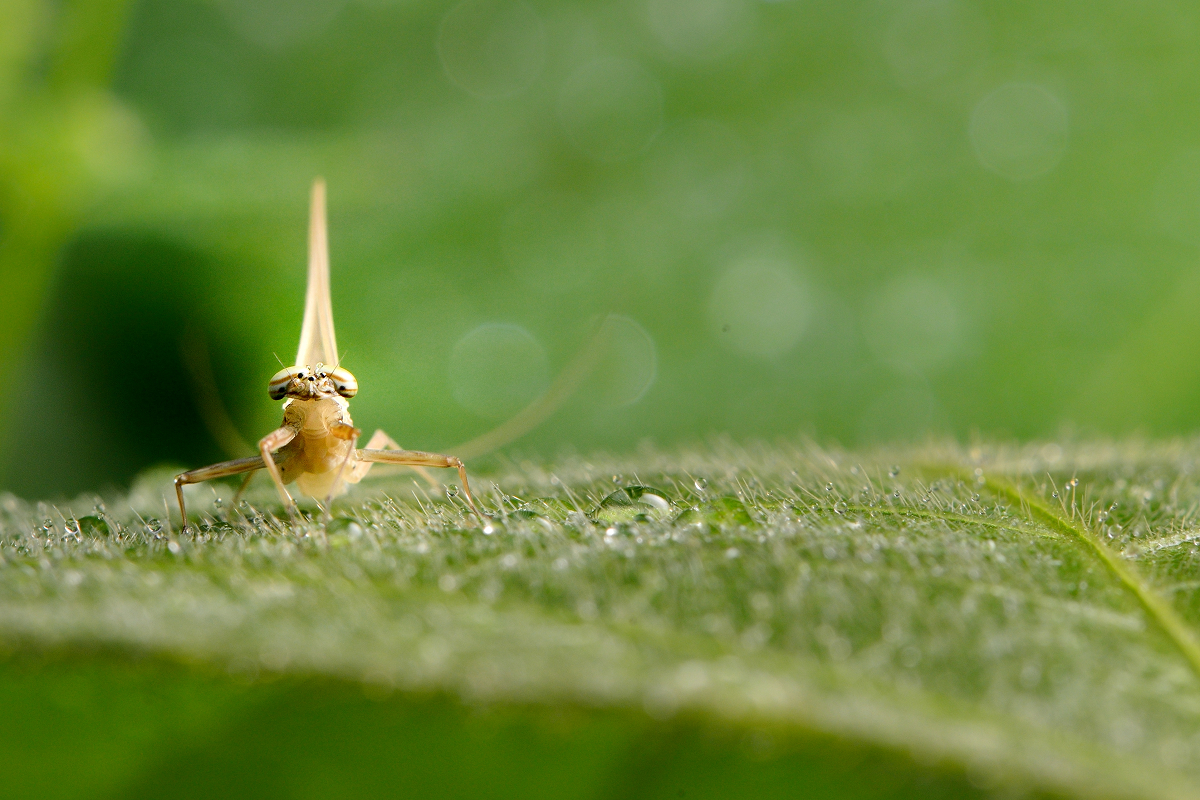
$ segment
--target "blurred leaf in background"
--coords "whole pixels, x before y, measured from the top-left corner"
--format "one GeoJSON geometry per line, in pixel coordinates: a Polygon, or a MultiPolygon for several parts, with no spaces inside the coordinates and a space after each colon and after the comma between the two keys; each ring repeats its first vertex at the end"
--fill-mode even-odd
{"type": "Polygon", "coordinates": [[[19,387],[6,396],[0,486],[35,497],[120,485],[156,461],[191,465],[223,458],[182,356],[189,335],[209,353],[215,391],[243,439],[253,440],[278,422],[264,383],[295,345],[302,309],[306,188],[316,174],[329,179],[334,306],[345,359],[364,387],[354,417],[366,428],[384,427],[413,448],[444,449],[479,434],[538,392],[581,349],[600,314],[618,313],[623,332],[588,387],[517,447],[543,453],[694,440],[719,430],[741,437],[810,436],[851,444],[943,433],[1030,437],[1062,432],[1190,431],[1200,391],[1200,329],[1192,311],[1199,299],[1200,177],[1196,132],[1200,9],[1178,2],[1066,4],[896,0],[826,4],[732,0],[555,3],[519,0],[449,2],[162,0],[57,3],[9,0],[0,25],[0,338],[19,387]]]}

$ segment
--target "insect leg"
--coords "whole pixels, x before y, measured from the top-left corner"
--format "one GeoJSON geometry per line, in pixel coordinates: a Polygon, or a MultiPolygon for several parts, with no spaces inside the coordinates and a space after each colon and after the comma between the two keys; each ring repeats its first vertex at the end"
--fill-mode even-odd
{"type": "Polygon", "coordinates": [[[279,468],[272,456],[272,452],[281,448],[293,440],[297,434],[296,429],[289,427],[281,427],[263,437],[259,442],[259,448],[261,459],[276,485],[285,507],[290,515],[295,516],[296,512],[295,502],[285,488],[279,468]]]}
{"type": "Polygon", "coordinates": [[[249,471],[231,500],[231,504],[236,505],[240,500],[247,489],[256,472],[250,472],[249,471]]]}
{"type": "Polygon", "coordinates": [[[181,524],[186,527],[186,513],[182,486],[243,473],[251,473],[265,466],[263,458],[257,456],[229,461],[182,473],[175,477],[174,482],[181,514],[181,524]]]}
{"type": "MultiPolygon", "coordinates": [[[[401,451],[405,449],[381,429],[377,429],[363,449],[372,450],[390,450],[401,451]]],[[[370,471],[372,463],[360,461],[353,466],[345,479],[351,483],[358,483],[370,471]]],[[[428,470],[420,466],[410,465],[427,483],[436,488],[442,484],[428,470]]]]}
{"type": "Polygon", "coordinates": [[[355,451],[359,462],[394,464],[417,467],[456,468],[468,502],[473,512],[482,519],[482,515],[476,505],[469,487],[465,466],[457,457],[418,451],[370,449],[362,449],[355,451]]]}
{"type": "Polygon", "coordinates": [[[329,517],[329,509],[337,492],[342,483],[347,467],[355,453],[358,438],[361,434],[361,430],[351,425],[339,422],[330,427],[330,431],[333,436],[344,441],[350,441],[351,445],[347,450],[346,455],[339,467],[337,479],[331,487],[326,499],[325,516],[329,517]]]}

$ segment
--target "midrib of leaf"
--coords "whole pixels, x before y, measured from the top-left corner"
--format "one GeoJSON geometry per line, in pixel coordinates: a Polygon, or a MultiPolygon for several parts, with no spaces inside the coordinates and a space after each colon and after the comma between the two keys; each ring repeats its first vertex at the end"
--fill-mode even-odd
{"type": "Polygon", "coordinates": [[[1134,595],[1145,610],[1182,653],[1196,674],[1200,677],[1200,645],[1191,629],[1163,597],[1156,592],[1134,567],[1109,548],[1089,526],[1072,518],[1068,519],[1057,513],[1049,506],[1010,483],[994,479],[986,479],[984,485],[988,490],[1027,511],[1029,519],[1078,541],[1094,553],[1117,578],[1124,587],[1134,595]]]}

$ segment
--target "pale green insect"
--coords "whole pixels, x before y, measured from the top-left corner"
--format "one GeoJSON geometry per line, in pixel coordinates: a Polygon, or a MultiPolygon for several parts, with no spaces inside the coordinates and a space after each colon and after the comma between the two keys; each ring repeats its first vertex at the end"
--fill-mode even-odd
{"type": "Polygon", "coordinates": [[[403,449],[381,429],[376,431],[363,449],[356,448],[361,431],[353,425],[346,401],[358,392],[358,383],[351,373],[340,366],[333,324],[330,289],[324,181],[315,180],[311,196],[308,279],[305,312],[295,365],[279,371],[267,385],[272,400],[284,400],[282,425],[258,441],[259,456],[229,461],[182,473],[174,479],[183,525],[187,522],[183,491],[185,485],[264,469],[268,470],[289,513],[295,515],[296,505],[285,485],[293,483],[304,494],[327,502],[346,491],[346,484],[359,482],[375,463],[457,469],[468,505],[479,515],[462,461],[457,457],[403,449]]]}

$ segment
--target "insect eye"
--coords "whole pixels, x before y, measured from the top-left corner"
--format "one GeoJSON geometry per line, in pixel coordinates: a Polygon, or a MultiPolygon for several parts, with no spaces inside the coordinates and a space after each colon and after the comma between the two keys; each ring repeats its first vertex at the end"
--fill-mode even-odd
{"type": "Polygon", "coordinates": [[[329,376],[333,382],[336,390],[339,395],[345,398],[353,397],[358,392],[358,385],[356,380],[350,372],[341,368],[337,368],[330,373],[329,376]]]}
{"type": "Polygon", "coordinates": [[[303,371],[293,367],[281,370],[274,375],[271,379],[268,386],[269,397],[274,400],[279,400],[286,396],[287,390],[293,379],[299,376],[303,376],[303,371]]]}

